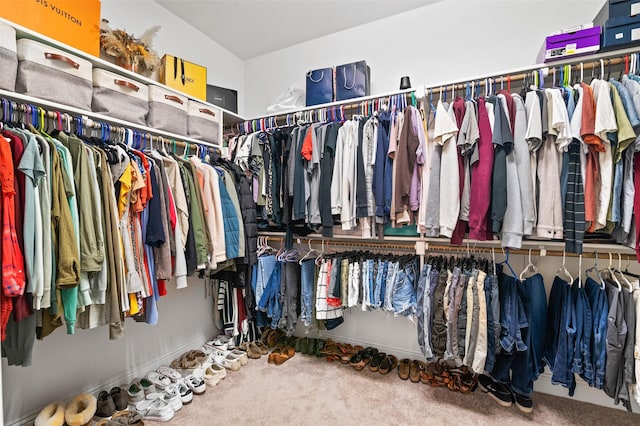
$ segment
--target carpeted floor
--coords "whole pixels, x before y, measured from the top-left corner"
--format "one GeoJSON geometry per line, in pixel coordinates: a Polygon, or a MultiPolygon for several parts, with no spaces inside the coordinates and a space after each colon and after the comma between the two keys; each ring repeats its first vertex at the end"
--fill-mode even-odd
{"type": "MultiPolygon", "coordinates": [[[[346,424],[369,425],[412,425],[421,424],[444,425],[513,425],[528,424],[563,425],[640,425],[640,415],[543,394],[534,394],[534,413],[526,415],[515,407],[503,408],[480,391],[465,395],[399,379],[397,372],[385,376],[365,370],[358,372],[345,365],[327,362],[323,359],[298,354],[281,366],[268,364],[265,356],[258,360],[249,360],[249,364],[237,372],[228,372],[227,378],[185,407],[166,425],[206,425],[223,424],[246,425],[329,425],[346,424]]],[[[159,425],[164,423],[145,422],[150,425],[159,425]]]]}

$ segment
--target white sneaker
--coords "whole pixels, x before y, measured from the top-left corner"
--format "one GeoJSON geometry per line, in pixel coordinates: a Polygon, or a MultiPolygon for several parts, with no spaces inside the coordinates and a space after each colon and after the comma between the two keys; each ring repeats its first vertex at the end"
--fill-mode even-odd
{"type": "Polygon", "coordinates": [[[239,370],[241,367],[241,362],[239,358],[235,355],[232,353],[228,353],[224,360],[223,364],[222,365],[226,368],[230,370],[235,371],[239,370]]]}
{"type": "Polygon", "coordinates": [[[165,422],[170,420],[174,417],[175,413],[171,405],[162,399],[156,399],[152,400],[146,399],[137,403],[135,406],[136,411],[142,415],[145,420],[165,422]]]}
{"type": "Polygon", "coordinates": [[[243,366],[247,365],[248,361],[248,356],[246,352],[240,350],[234,349],[230,352],[233,354],[237,356],[240,360],[242,366],[243,366]]]}
{"type": "Polygon", "coordinates": [[[172,383],[170,378],[159,373],[155,371],[151,371],[146,376],[149,381],[155,385],[156,389],[163,390],[172,383]]]}
{"type": "Polygon", "coordinates": [[[140,384],[134,381],[127,387],[128,400],[131,405],[135,405],[136,403],[141,401],[145,399],[145,395],[144,391],[140,385],[140,384]]]}
{"type": "Polygon", "coordinates": [[[177,412],[183,407],[183,403],[181,397],[180,391],[178,385],[173,384],[166,387],[164,394],[164,400],[170,404],[173,409],[177,412]]]}
{"type": "Polygon", "coordinates": [[[225,350],[217,349],[212,349],[212,351],[209,355],[208,362],[212,364],[214,363],[223,364],[224,361],[226,357],[229,352],[225,350]]]}
{"type": "Polygon", "coordinates": [[[208,367],[204,373],[203,379],[204,379],[206,385],[211,387],[216,386],[221,379],[220,375],[215,371],[208,367]]]}
{"type": "Polygon", "coordinates": [[[185,377],[185,384],[192,390],[193,394],[198,395],[203,395],[206,391],[206,385],[203,379],[192,375],[185,377]]]}
{"type": "Polygon", "coordinates": [[[193,399],[193,392],[184,382],[180,382],[175,386],[178,386],[181,400],[184,406],[191,403],[193,399]]]}
{"type": "Polygon", "coordinates": [[[156,371],[160,374],[169,378],[173,383],[177,383],[183,377],[180,372],[168,366],[160,366],[156,371]]]}
{"type": "Polygon", "coordinates": [[[213,363],[208,367],[213,371],[214,371],[219,375],[221,380],[225,379],[227,374],[226,372],[226,368],[222,365],[217,363],[213,363]]]}

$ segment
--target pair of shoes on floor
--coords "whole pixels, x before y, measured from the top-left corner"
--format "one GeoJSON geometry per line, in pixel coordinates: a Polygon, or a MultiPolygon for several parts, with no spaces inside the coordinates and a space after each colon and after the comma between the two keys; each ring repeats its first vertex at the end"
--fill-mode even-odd
{"type": "Polygon", "coordinates": [[[295,351],[305,355],[320,356],[324,356],[320,352],[324,349],[324,345],[325,341],[322,339],[303,337],[305,338],[298,338],[296,341],[295,351]]]}
{"type": "Polygon", "coordinates": [[[247,365],[249,357],[247,353],[238,349],[228,350],[226,351],[218,348],[213,350],[208,356],[208,361],[204,364],[205,370],[208,365],[214,364],[218,364],[229,370],[234,371],[239,370],[242,366],[247,365]]]}
{"type": "Polygon", "coordinates": [[[266,345],[270,348],[274,347],[285,337],[285,333],[279,329],[265,328],[261,336],[260,341],[266,345]]]}
{"type": "Polygon", "coordinates": [[[208,359],[208,355],[204,351],[200,350],[192,350],[183,354],[178,358],[172,361],[170,367],[178,371],[184,376],[191,374],[193,374],[194,370],[201,368],[203,363],[208,359]]]}
{"type": "MultiPolygon", "coordinates": [[[[155,400],[159,399],[162,400],[170,405],[174,412],[178,411],[184,406],[182,398],[185,391],[181,388],[180,384],[170,384],[163,388],[163,389],[156,392],[145,395],[145,400],[155,400]]],[[[185,386],[189,386],[185,384],[185,386]]]]}
{"type": "Polygon", "coordinates": [[[230,337],[224,335],[220,335],[215,338],[211,340],[206,342],[201,350],[206,353],[210,353],[214,349],[230,350],[235,349],[234,339],[230,337]]]}
{"type": "Polygon", "coordinates": [[[289,346],[281,345],[283,346],[278,346],[269,354],[268,358],[268,362],[277,365],[281,365],[285,362],[292,358],[295,354],[295,349],[293,346],[289,346]]]}
{"type": "Polygon", "coordinates": [[[416,360],[412,360],[405,358],[400,360],[398,364],[398,373],[399,377],[403,380],[409,380],[414,383],[420,382],[422,374],[426,368],[426,363],[422,361],[416,360]]]}
{"type": "Polygon", "coordinates": [[[138,379],[134,379],[130,384],[127,389],[128,400],[131,405],[135,405],[136,403],[145,399],[145,395],[156,392],[156,386],[150,381],[145,377],[138,379]]]}
{"type": "Polygon", "coordinates": [[[377,372],[383,375],[387,375],[391,371],[397,368],[399,362],[397,357],[391,354],[386,354],[386,353],[377,351],[375,348],[371,348],[373,352],[367,367],[372,372],[377,372]]]}
{"type": "Polygon", "coordinates": [[[95,423],[95,426],[144,426],[143,416],[135,410],[122,410],[124,411],[119,411],[113,414],[110,419],[102,419],[95,423]]]}
{"type": "Polygon", "coordinates": [[[166,422],[172,419],[175,415],[175,411],[171,403],[162,398],[156,398],[152,399],[145,399],[135,404],[135,409],[144,420],[156,421],[161,422],[166,422]]]}
{"type": "Polygon", "coordinates": [[[206,385],[212,387],[217,385],[220,381],[225,379],[227,373],[226,372],[227,369],[218,363],[208,364],[204,372],[203,377],[206,385]]]}
{"type": "Polygon", "coordinates": [[[268,355],[269,351],[268,347],[260,341],[256,341],[252,342],[245,342],[238,346],[239,350],[243,351],[247,354],[248,358],[255,359],[259,359],[263,355],[268,355]]]}
{"type": "Polygon", "coordinates": [[[68,403],[62,402],[55,402],[48,405],[39,413],[34,422],[34,426],[61,426],[65,425],[72,426],[91,426],[96,412],[97,405],[97,401],[96,397],[90,394],[83,393],[76,396],[68,403]]]}
{"type": "Polygon", "coordinates": [[[386,354],[378,351],[378,349],[372,347],[368,347],[360,350],[350,358],[349,363],[356,371],[360,371],[368,366],[371,371],[377,372],[383,359],[386,358],[386,354]]]}
{"type": "Polygon", "coordinates": [[[115,412],[125,410],[128,405],[128,396],[126,390],[118,386],[112,388],[109,392],[105,391],[100,392],[97,397],[97,405],[95,415],[98,419],[111,417],[115,412]]]}
{"type": "Polygon", "coordinates": [[[514,402],[519,410],[528,414],[533,411],[533,404],[532,399],[513,391],[511,387],[505,384],[494,381],[490,376],[482,374],[478,379],[478,385],[481,390],[486,393],[499,404],[504,407],[510,407],[514,402]]]}

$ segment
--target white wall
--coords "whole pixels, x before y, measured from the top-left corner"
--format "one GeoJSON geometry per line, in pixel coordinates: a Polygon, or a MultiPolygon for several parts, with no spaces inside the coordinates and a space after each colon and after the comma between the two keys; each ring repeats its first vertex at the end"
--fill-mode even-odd
{"type": "Polygon", "coordinates": [[[154,40],[153,47],[161,57],[166,52],[206,67],[208,84],[238,90],[238,109],[241,114],[244,107],[244,64],[242,60],[171,12],[152,0],[101,0],[101,17],[110,21],[111,28],[124,29],[138,37],[146,30],[155,25],[160,25],[161,29],[154,40]]]}
{"type": "Polygon", "coordinates": [[[186,289],[176,290],[174,285],[167,285],[168,294],[158,302],[159,320],[155,326],[135,322],[132,318],[126,319],[126,335],[119,340],[109,342],[107,326],[89,330],[76,329],[76,335],[67,335],[62,327],[43,340],[35,342],[32,366],[25,368],[7,365],[6,357],[2,359],[2,377],[4,410],[3,414],[4,424],[23,424],[31,415],[35,414],[51,402],[68,399],[83,391],[95,394],[100,390],[110,390],[112,386],[127,383],[172,360],[187,350],[197,349],[215,334],[213,319],[213,302],[211,298],[204,299],[204,281],[196,278],[190,278],[186,289]]]}
{"type": "Polygon", "coordinates": [[[305,75],[310,70],[364,59],[371,68],[371,94],[393,91],[398,89],[401,76],[409,75],[414,88],[419,84],[435,84],[534,64],[545,35],[560,29],[591,21],[605,0],[446,0],[408,12],[346,30],[245,61],[245,105],[244,116],[250,118],[263,115],[270,102],[293,83],[299,88],[305,89],[305,75]]]}

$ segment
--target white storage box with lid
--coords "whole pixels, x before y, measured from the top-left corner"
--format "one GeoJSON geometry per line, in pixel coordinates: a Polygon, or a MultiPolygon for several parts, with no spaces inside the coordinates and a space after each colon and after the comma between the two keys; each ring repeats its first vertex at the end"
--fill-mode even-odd
{"type": "Polygon", "coordinates": [[[108,71],[97,68],[93,70],[93,93],[92,110],[94,112],[129,121],[138,124],[145,125],[149,106],[149,91],[147,86],[134,80],[129,79],[108,71]]]}
{"type": "Polygon", "coordinates": [[[18,39],[17,44],[18,61],[19,59],[16,87],[17,92],[36,97],[87,110],[91,110],[92,94],[92,64],[88,61],[63,51],[29,39],[18,39]]]}
{"type": "Polygon", "coordinates": [[[15,87],[18,64],[16,41],[16,33],[14,28],[0,22],[0,89],[15,91],[15,87]]]}
{"type": "Polygon", "coordinates": [[[185,136],[187,135],[187,118],[188,98],[158,86],[151,85],[149,88],[149,94],[148,98],[149,110],[146,121],[148,126],[156,129],[174,133],[185,136]]]}
{"type": "Polygon", "coordinates": [[[189,99],[188,106],[188,136],[192,138],[216,144],[220,143],[220,133],[221,110],[189,99]]]}

